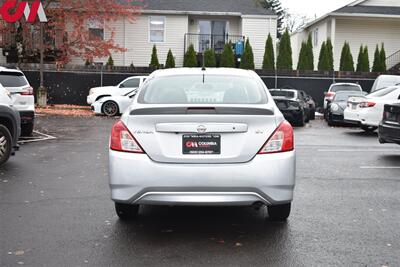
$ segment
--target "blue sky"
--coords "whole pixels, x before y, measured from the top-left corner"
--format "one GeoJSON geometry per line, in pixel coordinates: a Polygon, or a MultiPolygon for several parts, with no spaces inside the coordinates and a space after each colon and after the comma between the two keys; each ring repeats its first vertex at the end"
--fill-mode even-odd
{"type": "Polygon", "coordinates": [[[318,17],[330,12],[341,7],[354,1],[355,0],[281,0],[283,7],[289,9],[291,13],[304,14],[312,18],[316,15],[318,17]]]}

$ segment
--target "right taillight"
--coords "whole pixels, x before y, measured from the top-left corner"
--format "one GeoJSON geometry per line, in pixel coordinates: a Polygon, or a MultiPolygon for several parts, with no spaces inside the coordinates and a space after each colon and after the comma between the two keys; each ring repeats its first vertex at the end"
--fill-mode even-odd
{"type": "Polygon", "coordinates": [[[377,104],[376,103],[372,102],[361,102],[359,105],[360,108],[368,108],[373,107],[377,104]]]}
{"type": "Polygon", "coordinates": [[[26,96],[27,96],[33,95],[33,88],[31,87],[27,87],[27,89],[26,87],[22,93],[21,91],[21,95],[26,96]]]}
{"type": "Polygon", "coordinates": [[[324,95],[328,98],[331,98],[336,95],[335,94],[334,92],[328,92],[324,95]]]}
{"type": "Polygon", "coordinates": [[[129,131],[122,121],[119,121],[113,125],[110,141],[110,149],[116,151],[122,152],[137,153],[143,154],[144,152],[140,145],[129,131]]]}
{"type": "Polygon", "coordinates": [[[289,122],[285,121],[279,125],[279,126],[265,144],[259,152],[258,154],[265,154],[285,152],[294,150],[294,135],[293,128],[289,122]]]}

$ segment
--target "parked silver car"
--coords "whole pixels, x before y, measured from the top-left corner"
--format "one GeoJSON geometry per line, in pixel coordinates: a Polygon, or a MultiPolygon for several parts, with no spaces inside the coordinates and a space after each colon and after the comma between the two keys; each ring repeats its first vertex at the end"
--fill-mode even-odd
{"type": "Polygon", "coordinates": [[[110,140],[109,161],[111,195],[116,207],[116,212],[121,219],[128,219],[136,216],[140,205],[193,205],[242,206],[262,204],[268,206],[269,218],[273,220],[285,220],[289,217],[295,182],[295,155],[293,129],[280,112],[263,82],[255,72],[235,69],[172,69],[154,72],[140,89],[139,94],[119,121],[113,127],[110,140]]]}

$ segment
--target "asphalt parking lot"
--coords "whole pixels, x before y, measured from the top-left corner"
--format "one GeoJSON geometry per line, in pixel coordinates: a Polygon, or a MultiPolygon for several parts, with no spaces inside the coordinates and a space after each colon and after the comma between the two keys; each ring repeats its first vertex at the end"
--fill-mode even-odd
{"type": "Polygon", "coordinates": [[[0,217],[1,241],[0,266],[240,266],[400,266],[400,145],[379,145],[376,134],[366,134],[356,129],[336,127],[331,129],[321,120],[314,121],[306,127],[296,129],[297,156],[297,184],[292,215],[287,223],[273,223],[264,221],[265,210],[257,211],[252,208],[172,207],[147,207],[141,210],[140,220],[130,223],[118,221],[109,197],[107,170],[107,150],[109,129],[115,120],[101,117],[90,118],[50,117],[38,118],[37,129],[58,139],[24,144],[19,152],[5,165],[0,168],[0,217]]]}

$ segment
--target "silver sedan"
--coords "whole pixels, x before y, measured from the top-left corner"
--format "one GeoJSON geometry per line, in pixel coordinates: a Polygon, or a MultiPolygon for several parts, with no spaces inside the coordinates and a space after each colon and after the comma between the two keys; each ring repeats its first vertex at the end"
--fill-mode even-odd
{"type": "Polygon", "coordinates": [[[142,87],[130,107],[113,127],[110,140],[109,163],[111,193],[118,216],[122,219],[133,219],[138,213],[139,205],[191,205],[234,206],[267,205],[270,220],[284,221],[289,217],[295,182],[295,153],[293,129],[280,112],[260,77],[255,72],[235,69],[184,69],[159,70],[153,73],[142,87]]]}

